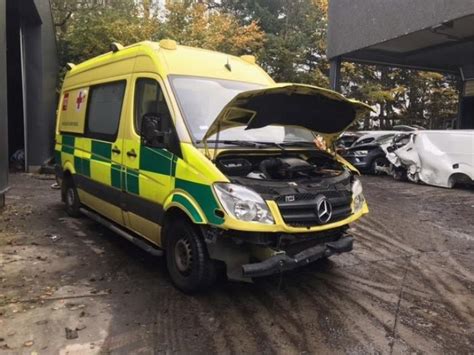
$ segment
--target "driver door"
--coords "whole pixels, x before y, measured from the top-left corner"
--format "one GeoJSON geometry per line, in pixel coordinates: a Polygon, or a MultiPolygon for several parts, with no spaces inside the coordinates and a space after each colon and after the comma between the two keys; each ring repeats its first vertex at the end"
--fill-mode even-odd
{"type": "Polygon", "coordinates": [[[160,227],[159,223],[163,212],[163,204],[171,189],[173,165],[176,161],[174,155],[165,148],[151,148],[143,145],[140,136],[141,122],[144,115],[149,114],[157,115],[168,125],[172,124],[171,117],[159,77],[148,74],[135,74],[133,80],[134,91],[131,118],[129,122],[128,136],[124,140],[124,160],[125,177],[124,186],[125,194],[124,213],[127,226],[134,231],[160,246],[160,227]]]}

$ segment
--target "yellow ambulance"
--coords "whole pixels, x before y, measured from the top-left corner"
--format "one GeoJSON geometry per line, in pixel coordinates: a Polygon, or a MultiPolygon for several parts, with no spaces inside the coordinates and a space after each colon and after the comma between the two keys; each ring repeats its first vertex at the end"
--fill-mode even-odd
{"type": "Polygon", "coordinates": [[[57,176],[62,186],[62,196],[67,213],[72,216],[86,215],[110,228],[118,234],[153,254],[165,256],[171,280],[183,292],[192,292],[209,287],[221,274],[235,280],[247,280],[295,268],[332,255],[352,250],[353,237],[348,234],[348,225],[368,212],[357,171],[341,157],[315,143],[316,136],[324,137],[328,144],[357,119],[367,114],[371,107],[329,90],[307,85],[275,83],[256,63],[253,56],[238,57],[217,52],[178,45],[172,39],[158,42],[143,42],[126,47],[113,43],[110,52],[77,65],[70,64],[63,86],[58,107],[55,146],[57,176]]]}

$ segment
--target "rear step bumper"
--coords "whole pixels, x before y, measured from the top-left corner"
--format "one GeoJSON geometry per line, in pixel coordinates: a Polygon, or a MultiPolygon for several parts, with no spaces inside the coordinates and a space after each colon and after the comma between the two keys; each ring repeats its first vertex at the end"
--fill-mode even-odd
{"type": "Polygon", "coordinates": [[[353,248],[353,237],[349,235],[345,235],[336,241],[332,242],[323,243],[307,249],[291,257],[285,254],[276,255],[261,262],[242,265],[242,272],[244,277],[258,277],[265,276],[293,269],[300,266],[308,264],[324,257],[328,257],[332,255],[351,251],[353,248]]]}

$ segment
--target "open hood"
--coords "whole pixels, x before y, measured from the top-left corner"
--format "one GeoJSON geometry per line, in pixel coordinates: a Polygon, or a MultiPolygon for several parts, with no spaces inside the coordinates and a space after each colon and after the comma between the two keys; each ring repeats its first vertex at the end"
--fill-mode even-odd
{"type": "Polygon", "coordinates": [[[355,121],[367,114],[373,109],[366,104],[346,98],[337,92],[313,86],[298,84],[279,84],[268,88],[243,92],[234,97],[222,110],[203,137],[205,144],[207,139],[220,131],[239,126],[244,126],[248,129],[262,128],[268,125],[297,126],[303,127],[323,135],[334,135],[343,131],[355,121]]]}

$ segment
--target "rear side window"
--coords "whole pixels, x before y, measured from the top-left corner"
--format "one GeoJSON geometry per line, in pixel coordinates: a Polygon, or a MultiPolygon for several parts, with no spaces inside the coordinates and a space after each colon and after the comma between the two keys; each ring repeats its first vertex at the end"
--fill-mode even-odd
{"type": "Polygon", "coordinates": [[[119,81],[121,82],[116,82],[98,85],[91,87],[88,101],[87,118],[87,136],[93,138],[109,141],[115,141],[117,135],[125,89],[126,81],[119,81]]]}

